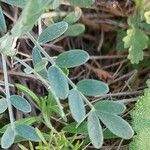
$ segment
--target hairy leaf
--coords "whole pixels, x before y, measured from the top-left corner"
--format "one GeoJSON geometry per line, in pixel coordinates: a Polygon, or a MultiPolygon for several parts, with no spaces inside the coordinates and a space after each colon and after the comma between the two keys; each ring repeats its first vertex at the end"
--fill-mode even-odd
{"type": "Polygon", "coordinates": [[[85,116],[85,111],[84,102],[81,96],[79,91],[73,89],[73,91],[72,89],[69,93],[68,101],[69,99],[69,105],[71,112],[72,116],[78,123],[82,121],[82,120],[85,116]]]}
{"type": "Polygon", "coordinates": [[[15,134],[14,130],[12,130],[11,126],[9,126],[4,133],[1,139],[1,147],[4,149],[8,149],[14,142],[15,138],[15,134]]]}
{"type": "Polygon", "coordinates": [[[15,128],[18,134],[23,137],[27,139],[28,140],[34,141],[35,142],[39,142],[40,140],[40,139],[37,134],[34,128],[30,126],[26,125],[16,125],[16,128],[15,128]]]}
{"type": "Polygon", "coordinates": [[[95,3],[95,0],[70,0],[70,2],[72,5],[84,7],[88,7],[95,3]]]}
{"type": "Polygon", "coordinates": [[[20,36],[27,33],[27,32],[31,30],[34,25],[37,21],[38,19],[42,14],[44,10],[49,2],[49,0],[28,0],[26,4],[21,15],[16,23],[13,28],[11,32],[13,36],[20,36]]]}
{"type": "Polygon", "coordinates": [[[77,83],[77,87],[79,91],[80,91],[84,94],[88,96],[101,96],[109,92],[109,89],[107,84],[101,81],[96,80],[92,79],[85,79],[83,80],[82,80],[77,83]]]}
{"type": "Polygon", "coordinates": [[[38,65],[39,67],[39,62],[41,66],[41,63],[45,65],[44,66],[39,68],[43,68],[39,71],[39,70],[35,70],[39,73],[37,74],[39,74],[45,79],[47,79],[48,78],[47,73],[48,73],[46,67],[46,63],[47,62],[43,63],[43,59],[41,54],[38,48],[36,47],[34,47],[32,51],[32,59],[33,65],[35,69],[37,68],[38,65]]]}
{"type": "Polygon", "coordinates": [[[17,109],[21,111],[26,113],[31,112],[31,106],[29,102],[25,99],[22,97],[18,95],[12,95],[10,98],[11,104],[17,109]]]}
{"type": "Polygon", "coordinates": [[[79,35],[83,33],[85,30],[85,26],[83,24],[77,23],[76,24],[70,25],[65,33],[65,35],[74,37],[79,35]]]}
{"type": "Polygon", "coordinates": [[[68,95],[69,91],[69,89],[68,82],[64,74],[61,69],[55,66],[51,66],[50,68],[49,66],[48,73],[48,77],[50,84],[50,85],[52,89],[55,93],[58,98],[62,99],[66,99],[68,95]]]}
{"type": "Polygon", "coordinates": [[[100,112],[104,112],[112,114],[120,114],[124,112],[126,108],[124,104],[118,102],[106,100],[102,101],[100,101],[96,103],[95,102],[94,108],[95,106],[96,111],[100,112]]]}
{"type": "Polygon", "coordinates": [[[5,111],[7,108],[7,102],[5,98],[1,98],[0,101],[0,114],[4,112],[5,112],[5,111]]]}
{"type": "Polygon", "coordinates": [[[72,50],[64,52],[59,55],[58,56],[55,62],[56,62],[57,65],[64,68],[70,68],[82,65],[83,64],[89,59],[89,56],[87,52],[79,49],[74,49],[76,50],[72,50]]]}
{"type": "Polygon", "coordinates": [[[62,22],[55,23],[46,28],[40,35],[38,39],[38,42],[42,44],[46,43],[47,42],[52,41],[56,39],[62,35],[63,34],[64,34],[68,27],[68,24],[66,22],[62,21],[62,22]]]}
{"type": "Polygon", "coordinates": [[[102,128],[100,124],[99,118],[98,118],[96,113],[92,111],[89,115],[88,118],[88,131],[89,137],[94,147],[98,149],[102,146],[103,142],[103,135],[102,128]]]}
{"type": "Polygon", "coordinates": [[[128,139],[133,138],[131,137],[135,134],[134,133],[130,125],[124,120],[119,116],[113,114],[101,112],[102,113],[98,112],[97,113],[100,119],[106,126],[111,132],[119,137],[126,139],[128,139]]]}

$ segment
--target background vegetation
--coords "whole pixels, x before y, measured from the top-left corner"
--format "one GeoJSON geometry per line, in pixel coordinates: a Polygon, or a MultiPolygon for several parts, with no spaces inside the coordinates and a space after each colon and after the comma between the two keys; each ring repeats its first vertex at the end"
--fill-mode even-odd
{"type": "Polygon", "coordinates": [[[149,138],[149,114],[150,86],[149,82],[150,74],[150,59],[149,42],[150,20],[150,2],[147,0],[124,0],[120,1],[100,0],[34,0],[30,1],[26,0],[0,0],[0,51],[1,55],[0,76],[0,90],[1,94],[0,105],[0,127],[1,149],[42,150],[68,150],[72,149],[77,150],[83,149],[122,150],[126,149],[135,150],[148,150],[150,145],[149,138]]]}

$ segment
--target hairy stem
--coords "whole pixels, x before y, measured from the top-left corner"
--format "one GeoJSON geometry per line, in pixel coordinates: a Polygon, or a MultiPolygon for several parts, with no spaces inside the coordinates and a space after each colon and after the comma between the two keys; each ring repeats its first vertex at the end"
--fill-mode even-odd
{"type": "Polygon", "coordinates": [[[2,53],[2,62],[3,66],[4,78],[5,85],[6,99],[8,107],[9,115],[11,126],[13,130],[15,129],[14,120],[13,112],[12,107],[10,100],[10,96],[9,85],[8,78],[7,67],[6,62],[6,58],[2,53]]]}

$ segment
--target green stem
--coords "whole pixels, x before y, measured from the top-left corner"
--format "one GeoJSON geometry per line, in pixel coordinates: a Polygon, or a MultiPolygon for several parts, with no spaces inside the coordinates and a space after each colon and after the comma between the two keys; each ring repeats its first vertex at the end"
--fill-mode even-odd
{"type": "MultiPolygon", "coordinates": [[[[47,54],[47,52],[45,52],[45,51],[40,45],[34,38],[30,33],[27,33],[28,38],[30,39],[41,52],[50,62],[53,66],[55,63],[54,59],[47,54]]],[[[94,106],[92,105],[90,101],[88,101],[86,97],[80,92],[83,99],[91,109],[91,110],[95,110],[94,106]]],[[[70,80],[68,76],[66,76],[64,72],[61,70],[62,72],[66,77],[68,81],[68,83],[73,87],[71,88],[77,89],[77,86],[70,80]]]]}
{"type": "Polygon", "coordinates": [[[8,74],[7,70],[6,59],[5,57],[2,53],[2,62],[3,66],[4,78],[5,85],[6,99],[8,107],[9,116],[12,129],[15,130],[14,118],[13,113],[12,106],[10,100],[10,93],[9,89],[8,74]]]}
{"type": "Polygon", "coordinates": [[[16,60],[25,67],[28,68],[33,69],[33,73],[34,73],[37,78],[41,81],[42,81],[42,83],[46,86],[48,90],[52,92],[58,106],[61,112],[62,117],[65,121],[66,119],[66,118],[65,114],[63,110],[63,108],[57,96],[56,97],[54,90],[53,92],[47,80],[45,80],[42,76],[41,78],[41,74],[40,76],[36,71],[35,72],[33,68],[32,68],[27,64],[17,57],[14,57],[15,61],[16,60]]]}

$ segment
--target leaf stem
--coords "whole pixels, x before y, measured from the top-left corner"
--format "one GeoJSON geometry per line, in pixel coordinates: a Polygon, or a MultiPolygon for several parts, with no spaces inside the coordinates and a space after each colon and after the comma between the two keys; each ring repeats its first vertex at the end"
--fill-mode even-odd
{"type": "Polygon", "coordinates": [[[54,91],[52,91],[51,87],[48,82],[49,81],[45,80],[42,76],[41,78],[41,74],[40,76],[36,71],[35,72],[33,68],[32,68],[27,64],[23,61],[17,57],[14,57],[15,61],[16,60],[25,67],[28,68],[33,69],[33,73],[34,73],[37,78],[42,81],[42,82],[47,88],[49,90],[52,92],[58,106],[61,112],[62,117],[65,121],[66,119],[66,118],[65,114],[63,110],[63,108],[57,96],[56,96],[54,91]]]}
{"type": "Polygon", "coordinates": [[[12,106],[10,100],[10,93],[9,88],[8,75],[6,62],[6,58],[2,53],[2,62],[3,66],[4,78],[5,85],[6,99],[8,107],[10,121],[12,129],[15,130],[14,118],[13,113],[12,106]]]}
{"type": "MultiPolygon", "coordinates": [[[[30,33],[25,34],[27,35],[30,40],[34,43],[37,48],[39,48],[39,49],[43,55],[47,58],[52,65],[56,64],[55,63],[54,59],[47,54],[47,52],[45,52],[45,51],[40,45],[34,38],[30,33]]],[[[83,99],[91,109],[91,110],[95,110],[95,109],[91,102],[87,100],[87,98],[79,91],[80,92],[83,99]]],[[[67,77],[63,71],[62,72],[66,77],[68,81],[68,83],[73,87],[71,88],[77,89],[77,86],[70,80],[68,76],[67,77]]]]}

